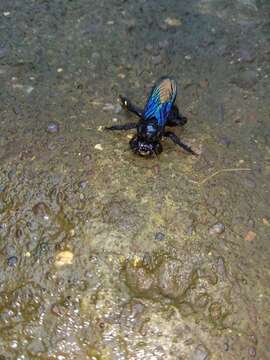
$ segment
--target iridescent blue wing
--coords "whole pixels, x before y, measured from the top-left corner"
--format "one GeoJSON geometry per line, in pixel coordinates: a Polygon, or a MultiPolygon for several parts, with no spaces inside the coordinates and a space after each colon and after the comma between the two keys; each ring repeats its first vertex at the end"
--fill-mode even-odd
{"type": "Polygon", "coordinates": [[[146,120],[153,118],[157,120],[159,126],[165,126],[167,120],[170,112],[173,106],[176,96],[177,92],[177,88],[175,80],[167,77],[162,77],[156,84],[153,88],[151,92],[146,105],[143,112],[143,118],[146,120]]]}

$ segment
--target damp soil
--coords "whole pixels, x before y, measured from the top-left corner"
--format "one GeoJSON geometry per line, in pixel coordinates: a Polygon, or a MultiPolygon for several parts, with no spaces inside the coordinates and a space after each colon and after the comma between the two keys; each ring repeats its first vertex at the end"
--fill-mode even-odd
{"type": "Polygon", "coordinates": [[[133,1],[45,0],[2,0],[0,6],[0,335],[0,360],[74,359],[97,360],[214,360],[269,359],[270,231],[270,107],[269,103],[270,49],[270,8],[268,0],[133,1]],[[174,76],[179,88],[176,102],[188,121],[184,129],[174,128],[175,133],[201,155],[197,158],[185,153],[167,140],[163,142],[164,153],[148,160],[131,154],[128,143],[133,132],[103,132],[103,126],[135,120],[122,110],[117,100],[118,94],[129,96],[138,105],[143,106],[150,88],[159,77],[167,74],[174,76]]]}

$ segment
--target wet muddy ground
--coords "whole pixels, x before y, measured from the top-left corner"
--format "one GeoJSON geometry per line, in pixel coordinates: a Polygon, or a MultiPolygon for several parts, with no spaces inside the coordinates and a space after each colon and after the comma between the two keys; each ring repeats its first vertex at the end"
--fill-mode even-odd
{"type": "Polygon", "coordinates": [[[270,6],[267,0],[136,1],[42,0],[2,1],[0,5],[0,264],[0,360],[42,359],[131,360],[212,360],[270,359],[269,285],[270,281],[270,198],[269,191],[270,169],[270,107],[269,103],[270,37],[270,6]],[[129,150],[128,141],[132,133],[106,133],[103,126],[131,120],[117,102],[118,94],[128,95],[142,107],[153,81],[165,74],[173,74],[179,85],[178,105],[189,120],[184,129],[174,129],[178,135],[200,153],[199,159],[186,154],[168,141],[164,141],[164,151],[158,158],[148,159],[137,157],[129,150]]]}

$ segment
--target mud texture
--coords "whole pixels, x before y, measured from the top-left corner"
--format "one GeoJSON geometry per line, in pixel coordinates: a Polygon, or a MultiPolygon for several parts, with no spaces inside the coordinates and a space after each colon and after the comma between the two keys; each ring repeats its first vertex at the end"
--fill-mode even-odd
{"type": "Polygon", "coordinates": [[[270,171],[270,60],[270,6],[268,0],[180,0],[113,0],[109,1],[69,0],[1,0],[0,7],[0,268],[0,360],[66,360],[242,360],[251,359],[266,360],[270,358],[270,270],[270,197],[269,193],[270,171]],[[184,129],[175,129],[176,133],[200,154],[198,158],[188,155],[167,140],[163,143],[164,151],[158,158],[146,159],[133,155],[127,145],[132,132],[114,133],[103,131],[103,126],[135,119],[123,111],[117,101],[118,94],[127,95],[142,107],[150,88],[157,78],[167,74],[174,75],[179,85],[177,103],[189,121],[184,129]]]}

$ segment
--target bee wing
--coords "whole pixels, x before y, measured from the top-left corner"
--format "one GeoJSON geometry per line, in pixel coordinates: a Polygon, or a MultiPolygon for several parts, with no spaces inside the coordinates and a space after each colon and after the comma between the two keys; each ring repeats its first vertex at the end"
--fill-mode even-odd
{"type": "Polygon", "coordinates": [[[177,91],[176,80],[166,77],[162,77],[164,78],[159,79],[153,88],[150,94],[146,105],[143,112],[143,118],[146,120],[152,118],[156,118],[159,126],[165,126],[167,120],[172,107],[176,97],[177,91]]]}

